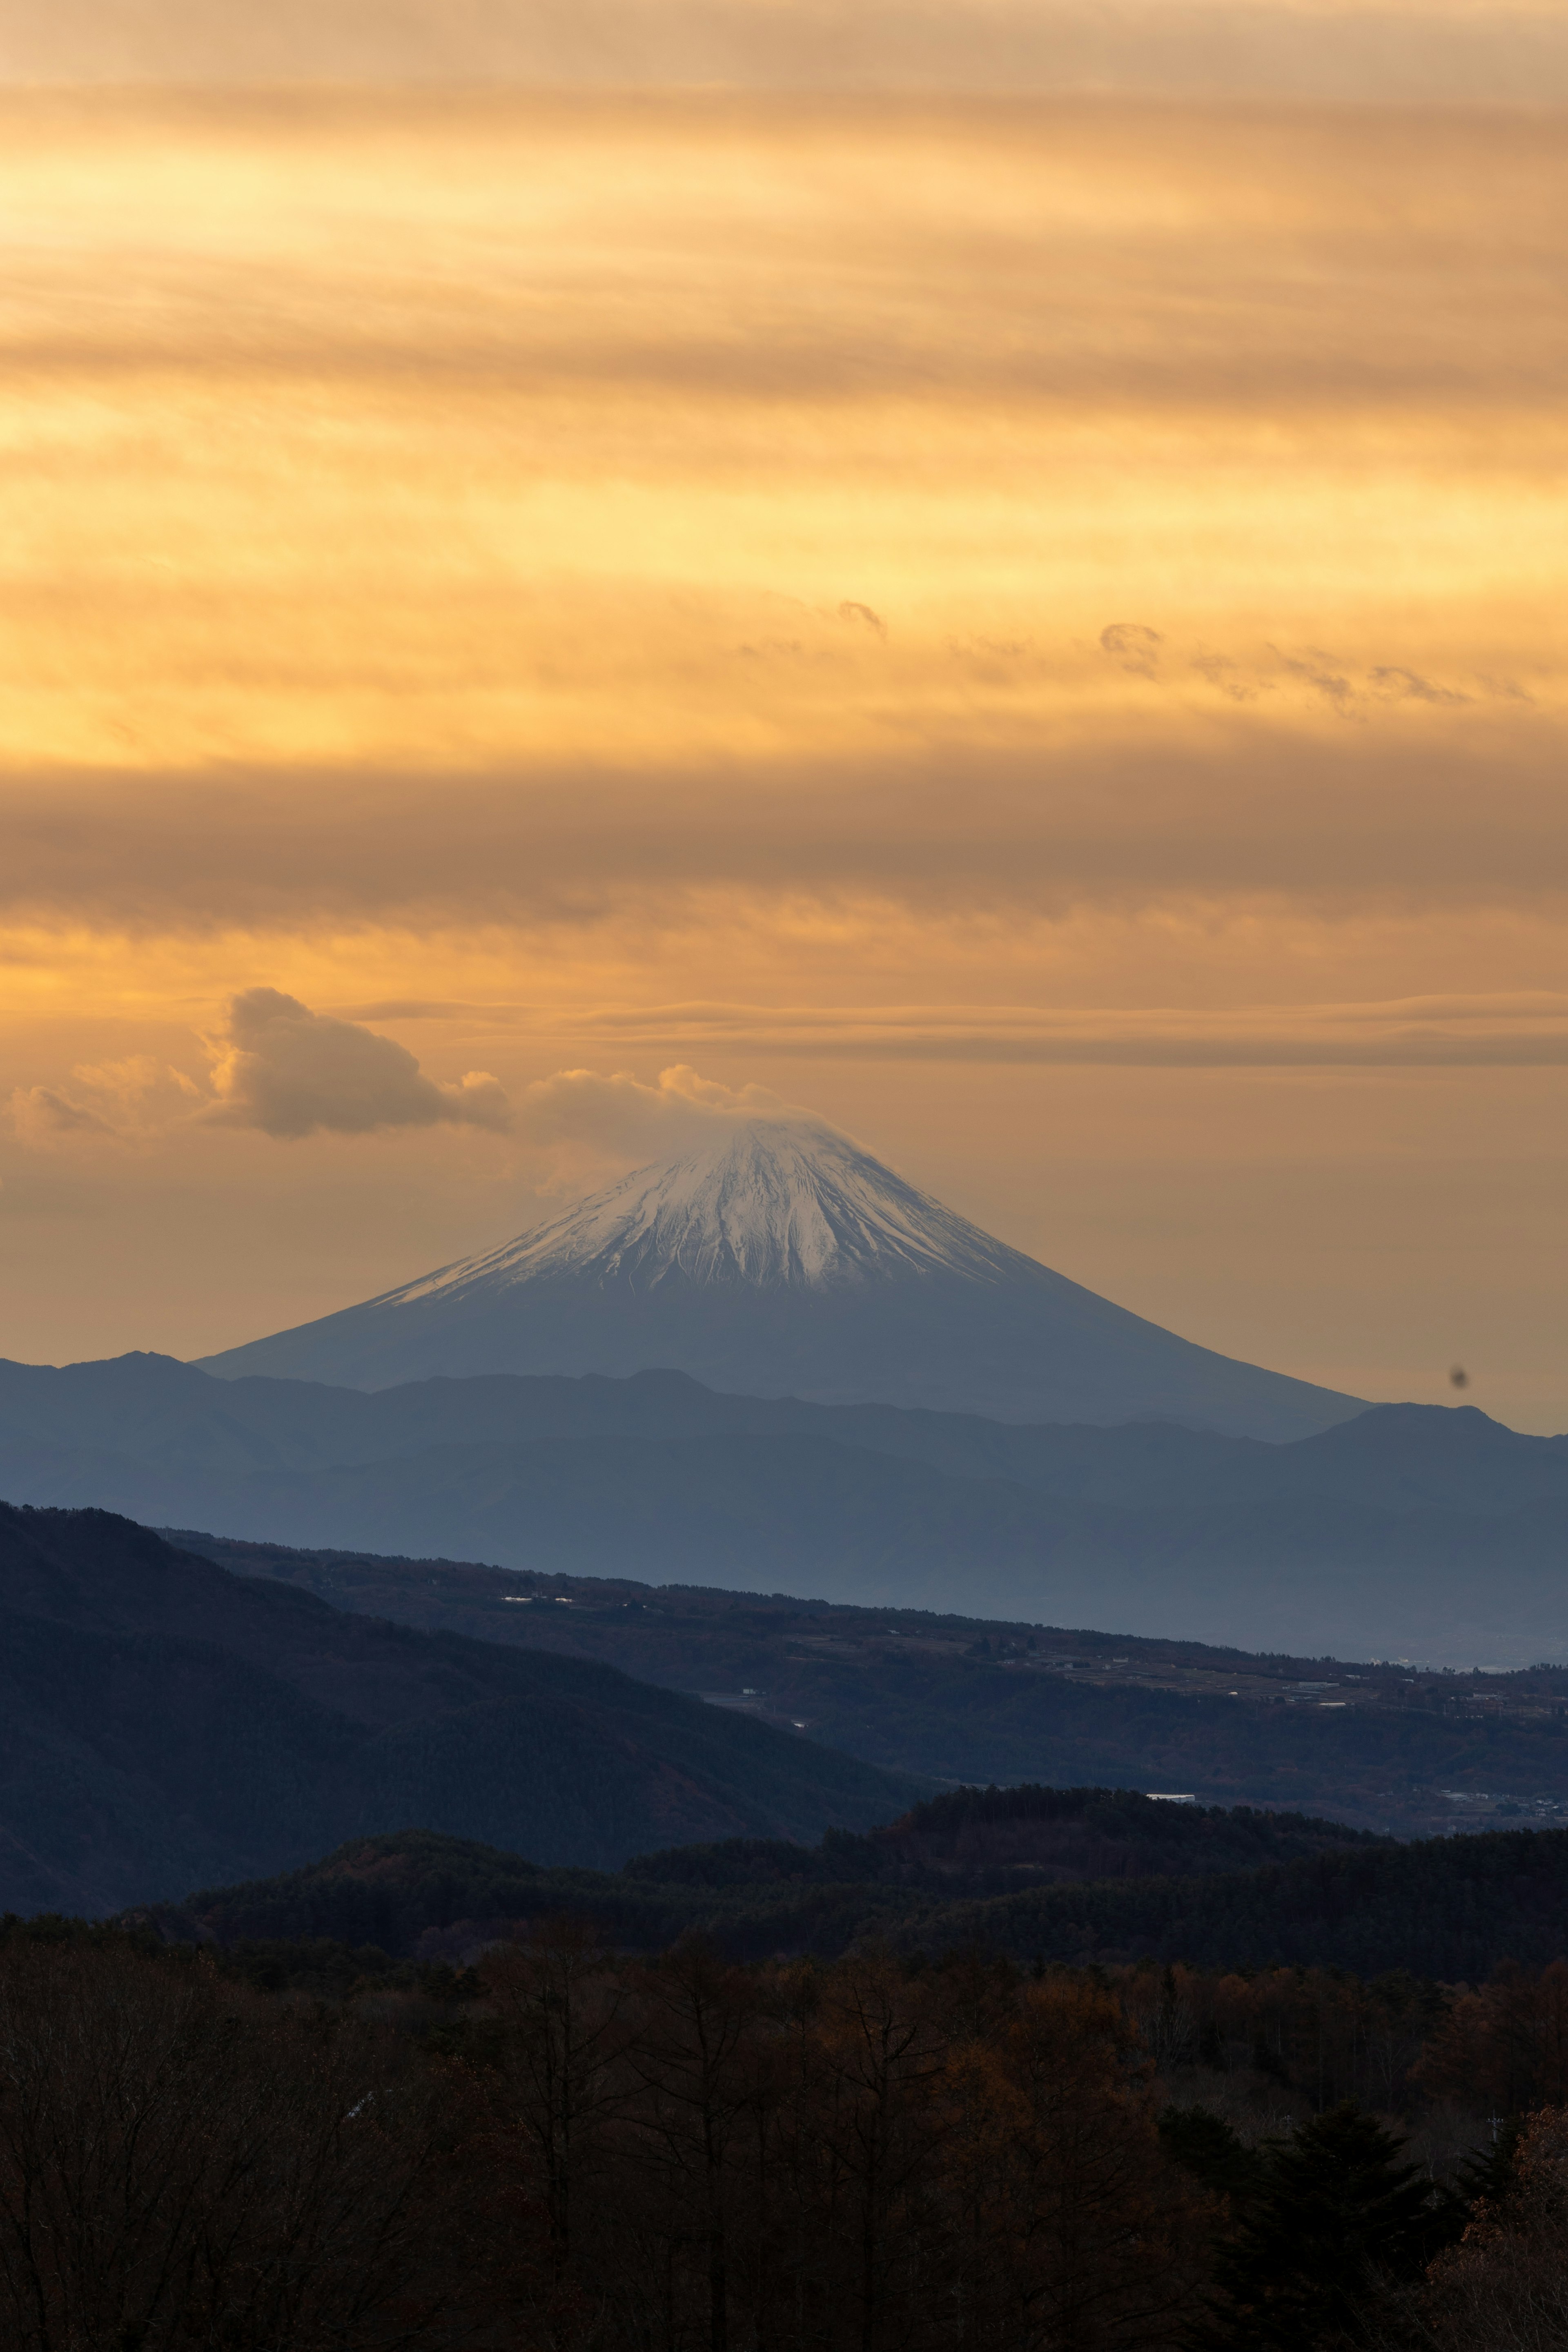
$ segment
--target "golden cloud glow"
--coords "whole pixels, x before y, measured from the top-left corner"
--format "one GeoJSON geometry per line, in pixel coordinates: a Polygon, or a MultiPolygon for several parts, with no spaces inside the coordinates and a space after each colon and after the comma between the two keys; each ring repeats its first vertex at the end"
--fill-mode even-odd
{"type": "Polygon", "coordinates": [[[0,1234],[25,1261],[14,1352],[66,1353],[59,1285],[79,1284],[88,1346],[168,1343],[195,1351],[346,1301],[523,1222],[543,1166],[501,1110],[575,1067],[647,1089],[671,1061],[811,1104],[1054,1262],[1217,1344],[1366,1391],[1486,1350],[1421,1327],[1410,1287],[1448,1268],[1454,1326],[1525,1297],[1511,1411],[1552,1421],[1562,1298],[1517,1269],[1555,1260],[1556,1068],[1568,1055],[1563,751],[1568,557],[1568,140],[1556,112],[1092,99],[75,91],[0,100],[0,195],[11,237],[0,341],[0,898],[16,1131],[5,1142],[0,1234]],[[1301,1158],[1471,1172],[1394,1221],[1428,1256],[1381,1287],[1345,1257],[1349,1174],[1304,1199],[1279,1189],[1301,1158]],[[247,990],[315,1007],[289,1045],[364,1079],[357,1112],[274,1057],[233,1088],[238,1125],[203,1124],[204,1036],[247,990]],[[1519,1173],[1506,1258],[1451,1249],[1458,1198],[1479,1219],[1501,1160],[1519,1173]],[[1245,1166],[1276,1206],[1246,1265],[1236,1202],[1201,1245],[1207,1203],[1245,1166]],[[238,1276],[223,1246],[235,1199],[294,1202],[238,1276]],[[1041,1171],[1095,1164],[1071,1217],[1041,1219],[1041,1171]],[[304,1267],[301,1202],[339,1254],[304,1267]]]}
{"type": "Polygon", "coordinates": [[[184,769],[233,760],[478,766],[896,754],[950,740],[1037,746],[1162,714],[1190,732],[1244,702],[1311,735],[1343,716],[1406,734],[1440,709],[1561,706],[1563,320],[1554,301],[1568,176],[1554,123],[1232,120],[1131,109],[506,105],[384,111],[322,100],[177,110],[12,103],[0,188],[24,235],[12,279],[4,476],[11,548],[0,594],[12,651],[0,705],[8,762],[184,769]],[[1162,641],[1150,670],[1107,656],[1104,631],[1133,625],[1162,641]]]}

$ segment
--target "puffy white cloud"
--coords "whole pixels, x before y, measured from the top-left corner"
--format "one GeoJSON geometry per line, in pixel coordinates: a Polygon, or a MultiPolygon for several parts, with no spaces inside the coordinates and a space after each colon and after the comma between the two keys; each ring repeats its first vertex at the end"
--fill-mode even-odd
{"type": "Polygon", "coordinates": [[[256,987],[231,998],[224,1031],[207,1040],[214,1102],[202,1115],[211,1122],[254,1129],[289,1140],[321,1130],[361,1134],[390,1127],[426,1127],[447,1122],[503,1131],[510,1123],[510,1106],[497,1081],[486,1071],[468,1072],[455,1084],[426,1077],[414,1055],[395,1041],[352,1021],[317,1013],[298,1000],[268,987],[256,987]]]}

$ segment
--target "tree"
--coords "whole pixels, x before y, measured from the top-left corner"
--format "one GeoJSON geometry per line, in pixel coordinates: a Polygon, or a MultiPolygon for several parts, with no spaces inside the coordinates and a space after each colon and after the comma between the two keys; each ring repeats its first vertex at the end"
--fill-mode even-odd
{"type": "Polygon", "coordinates": [[[1489,1982],[1479,1990],[1461,1994],[1420,2062],[1417,2076],[1426,2088],[1439,2095],[1484,2099],[1489,2111],[1506,2114],[1568,2101],[1568,1963],[1556,1960],[1534,1974],[1510,1962],[1500,1963],[1489,1982]]]}
{"type": "Polygon", "coordinates": [[[1188,2173],[1212,2194],[1226,2197],[1240,2206],[1263,2185],[1265,2168],[1255,2150],[1247,2147],[1232,2126],[1200,2104],[1185,2107],[1170,2105],[1160,2114],[1158,2126],[1160,2144],[1167,2158],[1188,2173]]]}
{"type": "Polygon", "coordinates": [[[639,1972],[637,2031],[626,2045],[626,2064],[637,2091],[628,2107],[627,2178],[641,2179],[637,2210],[646,2241],[661,2254],[667,2305],[662,2331],[666,2342],[674,2340],[677,2300],[695,2300],[703,2314],[701,2335],[710,2352],[729,2352],[732,2333],[739,2208],[752,2207],[756,2182],[745,2159],[755,2139],[748,2126],[771,2099],[773,2050],[765,2031],[768,2005],[756,1973],[727,1963],[701,1938],[687,1938],[639,1972]]]}
{"type": "Polygon", "coordinates": [[[1348,2101],[1298,2128],[1289,2140],[1269,2148],[1263,2182],[1215,2266],[1223,2300],[1214,2305],[1198,2341],[1226,2352],[1314,2352],[1319,2346],[1367,2343],[1385,2284],[1413,2281],[1459,2224],[1458,2201],[1436,2187],[1415,2164],[1401,2162],[1405,2146],[1373,2116],[1348,2101]]]}
{"type": "Polygon", "coordinates": [[[935,2013],[930,1982],[911,1977],[885,1954],[854,1956],[827,1974],[816,2024],[822,2093],[813,2125],[822,2153],[820,2187],[824,2222],[843,2259],[843,2342],[856,2352],[910,2346],[935,2319],[928,2273],[933,2266],[932,2199],[943,2152],[943,2119],[933,2095],[947,2060],[947,2038],[935,2013]]]}
{"type": "Polygon", "coordinates": [[[436,2275],[440,2219],[427,2202],[434,2158],[424,2099],[393,2036],[341,2015],[289,2011],[197,1959],[135,1951],[121,1942],[51,1944],[20,1936],[0,1943],[0,2336],[10,2352],[73,2352],[78,2346],[159,2351],[321,2352],[352,2343],[357,2352],[386,2352],[435,2340],[446,2292],[436,2275]]]}
{"type": "Polygon", "coordinates": [[[1568,2347],[1568,2108],[1547,2108],[1529,2118],[1513,2148],[1498,2194],[1479,2199],[1461,2242],[1439,2255],[1432,2266],[1421,2308],[1428,2343],[1444,2352],[1557,2352],[1568,2347]]]}
{"type": "Polygon", "coordinates": [[[1014,2026],[995,2040],[999,2071],[1014,2087],[1022,2120],[1003,2153],[1012,2250],[998,2268],[998,2283],[1013,2305],[996,2345],[1007,2352],[1123,2352],[1168,2345],[1194,2305],[1218,2208],[1170,2163],[1160,2144],[1150,2073],[1135,2033],[1110,1991],[1080,1979],[1048,1980],[1022,1989],[1014,2026]]]}
{"type": "Polygon", "coordinates": [[[577,2341],[592,2330],[591,2265],[573,2262],[579,2238],[605,2226],[603,2189],[615,2166],[614,2127],[626,2111],[634,2090],[624,2063],[633,2032],[629,1987],[589,1925],[567,1918],[546,1919],[518,1941],[497,1947],[481,1958],[477,1972],[499,2029],[493,2063],[477,2069],[476,2093],[483,2120],[479,2140],[497,2229],[485,2262],[514,2317],[524,2314],[542,2343],[555,2346],[577,2341]]]}

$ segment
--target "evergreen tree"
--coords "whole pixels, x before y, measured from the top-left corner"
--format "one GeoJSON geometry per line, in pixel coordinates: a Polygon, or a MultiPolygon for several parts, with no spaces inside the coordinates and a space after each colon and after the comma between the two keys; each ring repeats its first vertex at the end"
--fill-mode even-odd
{"type": "Polygon", "coordinates": [[[1196,2341],[1216,2352],[1318,2352],[1318,2347],[1365,2342],[1386,2282],[1412,2281],[1461,2225],[1464,2208],[1414,2165],[1401,2162],[1405,2146],[1370,2115],[1348,2102],[1311,2120],[1268,2151],[1263,2183],[1215,2267],[1224,2301],[1215,2305],[1196,2341]]]}
{"type": "Polygon", "coordinates": [[[1226,2195],[1239,2204],[1256,2193],[1264,2179],[1264,2167],[1256,2151],[1247,2147],[1228,2122],[1200,2105],[1184,2107],[1170,2104],[1157,2119],[1160,2144],[1166,2156],[1213,2193],[1226,2195]]]}
{"type": "Polygon", "coordinates": [[[1515,2115],[1496,2120],[1492,2141],[1471,2154],[1458,2168],[1456,2179],[1460,2196],[1471,2205],[1484,2199],[1490,2206],[1501,2203],[1515,2185],[1515,2160],[1527,2121],[1523,2116],[1515,2115]]]}

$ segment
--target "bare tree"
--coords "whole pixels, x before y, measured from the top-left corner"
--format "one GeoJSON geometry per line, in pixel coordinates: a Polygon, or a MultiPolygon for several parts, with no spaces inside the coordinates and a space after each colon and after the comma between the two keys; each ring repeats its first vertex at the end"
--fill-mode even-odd
{"type": "Polygon", "coordinates": [[[221,2343],[230,2352],[335,2352],[346,2343],[375,2352],[435,2341],[440,2306],[421,2200],[431,2158],[424,2105],[393,2041],[344,2018],[300,2014],[221,1979],[210,1967],[116,1949],[13,1941],[0,1949],[0,2306],[5,2344],[19,2352],[81,2352],[84,2347],[160,2352],[221,2343]]]}

